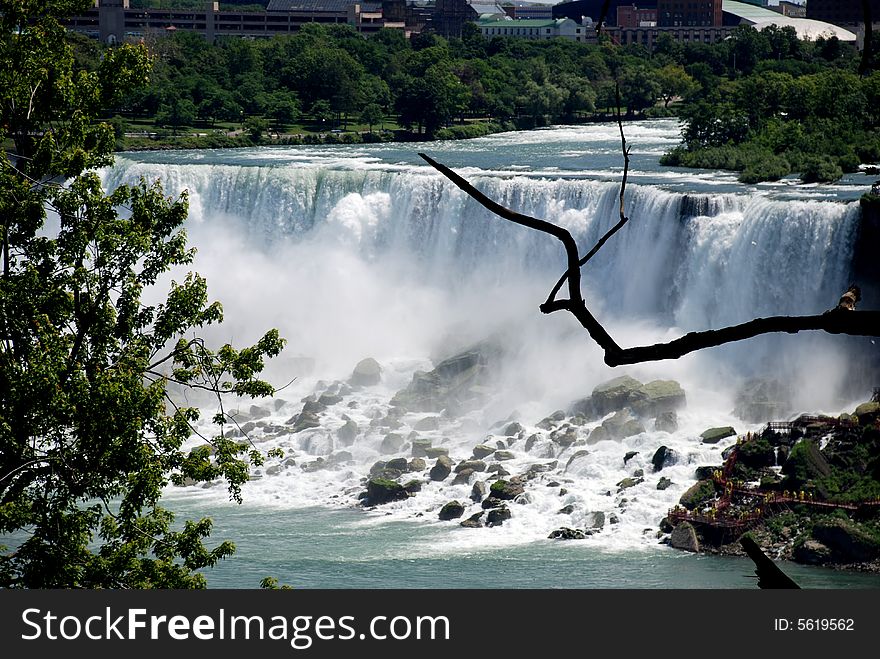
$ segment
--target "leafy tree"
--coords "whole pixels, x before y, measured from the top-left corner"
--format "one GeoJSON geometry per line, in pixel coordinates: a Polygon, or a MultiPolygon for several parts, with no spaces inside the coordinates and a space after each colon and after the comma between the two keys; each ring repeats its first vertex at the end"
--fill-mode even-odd
{"type": "Polygon", "coordinates": [[[377,104],[373,103],[366,106],[362,111],[360,117],[360,122],[368,125],[370,134],[373,132],[373,125],[380,123],[384,119],[384,114],[381,107],[377,104]]]}
{"type": "Polygon", "coordinates": [[[698,85],[694,80],[681,66],[673,64],[668,64],[656,71],[656,79],[660,88],[660,94],[663,99],[665,108],[668,108],[669,103],[676,97],[684,97],[697,89],[698,85]]]}
{"type": "Polygon", "coordinates": [[[171,126],[176,134],[178,129],[184,126],[192,126],[195,122],[197,115],[197,108],[190,99],[177,97],[168,104],[160,107],[156,117],[156,124],[162,126],[171,126]]]}
{"type": "Polygon", "coordinates": [[[277,128],[282,129],[296,121],[300,113],[300,105],[298,100],[293,93],[282,90],[279,90],[267,95],[264,102],[266,109],[266,115],[274,121],[277,128]]]}
{"type": "Polygon", "coordinates": [[[321,129],[324,129],[332,123],[333,117],[333,112],[328,101],[324,100],[319,100],[314,103],[310,109],[310,113],[313,119],[314,123],[318,125],[321,129]]]}
{"type": "Polygon", "coordinates": [[[218,433],[203,449],[183,449],[200,414],[197,409],[174,405],[168,384],[246,395],[271,395],[272,387],[258,378],[265,358],[278,354],[283,344],[273,329],[252,347],[239,350],[227,345],[215,351],[197,335],[200,328],[223,319],[220,304],[208,302],[205,280],[194,273],[173,284],[163,304],[146,306],[144,296],[170,268],[189,264],[193,255],[181,226],[187,215],[186,197],[167,199],[158,185],[121,186],[108,196],[93,169],[112,163],[113,129],[94,120],[98,113],[146,82],[150,62],[142,45],[108,49],[95,72],[76,68],[65,30],[55,17],[82,12],[91,4],[85,0],[0,0],[0,140],[12,142],[14,156],[0,160],[0,261],[0,536],[13,537],[16,547],[0,549],[0,587],[65,587],[84,588],[204,587],[206,578],[196,570],[212,565],[235,550],[229,541],[210,549],[204,543],[212,528],[208,518],[174,527],[174,516],[160,506],[161,490],[171,482],[227,480],[231,496],[238,500],[251,463],[262,463],[263,455],[218,433]],[[47,207],[54,211],[53,221],[47,221],[47,207]]]}
{"type": "Polygon", "coordinates": [[[244,123],[244,129],[248,134],[252,140],[257,141],[261,140],[263,135],[269,128],[269,123],[266,119],[258,117],[248,117],[244,123]]]}

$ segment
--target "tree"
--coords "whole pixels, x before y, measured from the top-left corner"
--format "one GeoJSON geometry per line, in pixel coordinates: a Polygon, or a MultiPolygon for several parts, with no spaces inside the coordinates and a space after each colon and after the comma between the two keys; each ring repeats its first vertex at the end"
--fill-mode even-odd
{"type": "Polygon", "coordinates": [[[191,100],[187,98],[174,97],[169,104],[160,107],[156,117],[156,124],[162,126],[171,126],[175,134],[180,127],[193,125],[197,116],[197,108],[191,100]]]}
{"type": "Polygon", "coordinates": [[[674,64],[668,64],[656,71],[655,75],[660,88],[660,94],[664,102],[664,108],[668,108],[669,103],[677,97],[684,97],[698,88],[698,84],[681,66],[674,64]]]}
{"type": "Polygon", "coordinates": [[[171,267],[188,265],[194,257],[181,226],[187,215],[186,197],[167,199],[158,185],[144,182],[106,193],[93,169],[112,163],[113,131],[108,124],[94,121],[99,112],[147,81],[150,61],[143,45],[107,49],[96,71],[76,69],[59,16],[80,13],[90,5],[86,0],[1,1],[0,6],[0,139],[11,141],[15,153],[0,160],[0,213],[2,245],[0,280],[0,535],[17,537],[17,547],[0,549],[0,587],[142,588],[147,587],[204,587],[206,578],[195,571],[214,564],[235,550],[229,541],[209,549],[204,543],[211,530],[211,520],[188,521],[173,531],[174,516],[160,506],[162,488],[172,482],[226,480],[232,497],[239,501],[250,463],[262,463],[262,454],[223,436],[224,410],[214,416],[220,431],[201,448],[185,450],[200,410],[175,404],[168,386],[210,390],[222,403],[222,394],[269,396],[273,387],[257,378],[266,358],[280,353],[282,341],[273,329],[250,348],[211,348],[199,335],[199,329],[223,319],[220,304],[208,302],[205,280],[193,273],[173,285],[162,304],[146,305],[143,297],[171,267]],[[58,216],[47,224],[47,207],[58,216]]]}
{"type": "Polygon", "coordinates": [[[373,125],[381,122],[384,118],[384,114],[381,107],[376,104],[370,104],[363,109],[360,116],[360,122],[368,125],[370,134],[373,132],[373,125]]]}
{"type": "Polygon", "coordinates": [[[244,129],[248,134],[252,140],[257,141],[261,140],[263,135],[269,128],[269,123],[266,119],[252,116],[247,118],[244,123],[244,129]]]}

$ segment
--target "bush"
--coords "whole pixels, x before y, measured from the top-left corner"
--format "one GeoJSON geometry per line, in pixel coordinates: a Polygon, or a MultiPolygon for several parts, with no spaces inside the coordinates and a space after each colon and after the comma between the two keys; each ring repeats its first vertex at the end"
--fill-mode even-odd
{"type": "Polygon", "coordinates": [[[748,184],[758,183],[764,181],[776,181],[791,173],[791,167],[787,159],[783,157],[770,154],[762,154],[757,158],[751,158],[739,177],[739,181],[748,184]]]}
{"type": "Polygon", "coordinates": [[[801,180],[806,183],[815,182],[833,182],[839,179],[843,176],[843,171],[841,167],[828,156],[812,156],[805,159],[804,165],[801,175],[801,180]]]}

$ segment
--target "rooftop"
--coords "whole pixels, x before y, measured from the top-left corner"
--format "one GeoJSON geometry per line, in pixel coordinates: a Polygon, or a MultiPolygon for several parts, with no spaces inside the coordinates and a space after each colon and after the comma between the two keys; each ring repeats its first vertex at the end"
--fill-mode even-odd
{"type": "Polygon", "coordinates": [[[781,27],[789,26],[794,27],[799,38],[812,40],[821,36],[825,37],[836,36],[840,41],[851,42],[856,41],[856,34],[832,24],[812,19],[788,17],[768,9],[745,3],[731,0],[723,0],[722,5],[723,12],[739,17],[759,30],[770,25],[781,27]]]}

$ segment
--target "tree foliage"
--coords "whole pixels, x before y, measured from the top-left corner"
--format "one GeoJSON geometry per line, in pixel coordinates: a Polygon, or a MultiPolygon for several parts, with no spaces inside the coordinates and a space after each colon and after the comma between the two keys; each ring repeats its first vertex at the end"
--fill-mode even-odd
{"type": "Polygon", "coordinates": [[[221,428],[204,449],[185,450],[200,410],[175,405],[168,387],[196,387],[216,394],[269,395],[274,389],[258,377],[266,359],[280,353],[282,341],[273,329],[250,348],[212,348],[198,336],[199,329],[223,319],[220,304],[208,300],[205,280],[192,272],[173,285],[162,304],[149,305],[143,300],[165,272],[191,263],[194,254],[181,227],[187,215],[186,197],[166,198],[158,184],[141,183],[106,193],[94,169],[112,163],[113,126],[93,120],[103,108],[116,105],[149,79],[150,59],[142,45],[106,49],[93,71],[79,68],[66,34],[55,17],[85,10],[85,0],[0,1],[0,139],[15,146],[0,168],[2,261],[0,276],[0,535],[12,537],[12,548],[0,551],[0,587],[198,587],[206,584],[198,570],[212,565],[235,550],[229,541],[210,548],[203,543],[212,529],[210,519],[174,524],[174,516],[160,506],[161,490],[171,482],[225,479],[235,500],[248,476],[248,463],[261,463],[262,454],[222,436],[223,411],[214,418],[221,428]]]}

